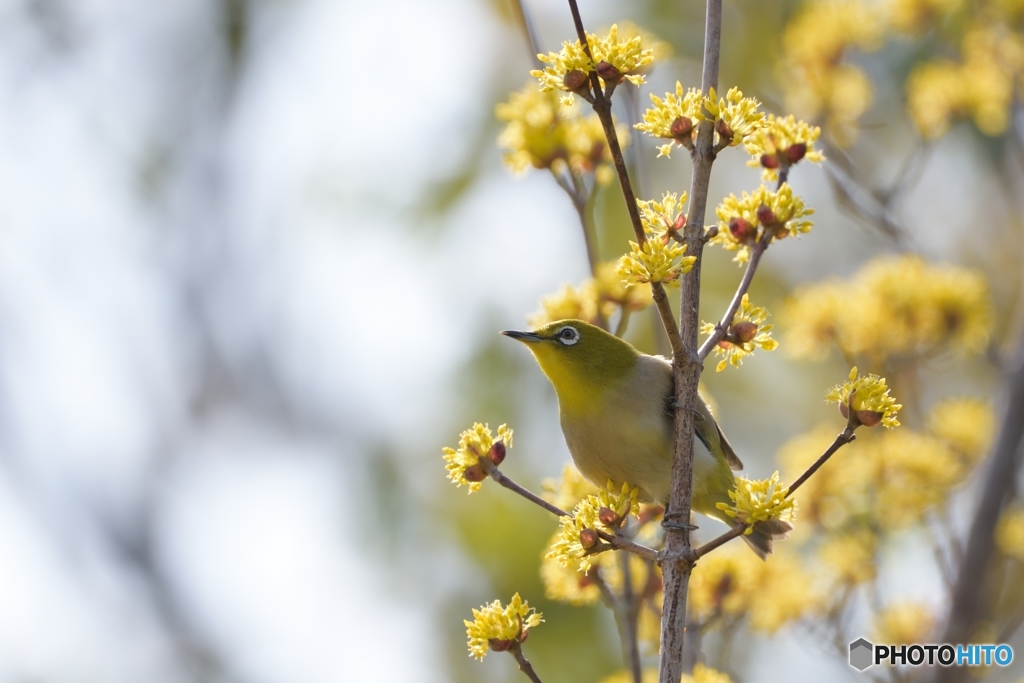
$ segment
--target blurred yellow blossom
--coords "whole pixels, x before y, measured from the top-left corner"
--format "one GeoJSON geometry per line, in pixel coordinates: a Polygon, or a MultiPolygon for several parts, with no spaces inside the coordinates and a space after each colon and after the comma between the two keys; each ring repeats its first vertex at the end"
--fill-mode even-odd
{"type": "Polygon", "coordinates": [[[991,405],[986,401],[973,398],[949,398],[941,401],[932,408],[928,416],[928,425],[931,433],[943,440],[957,453],[965,458],[969,464],[974,464],[987,453],[992,441],[995,428],[995,416],[991,405]]]}
{"type": "Polygon", "coordinates": [[[779,480],[779,473],[775,472],[768,480],[751,480],[744,477],[736,477],[736,487],[728,493],[733,504],[717,503],[716,507],[730,517],[748,525],[745,534],[752,534],[754,524],[775,519],[786,521],[793,521],[795,514],[795,500],[786,497],[787,488],[779,480]]]}
{"type": "Polygon", "coordinates": [[[588,280],[577,289],[566,282],[556,294],[541,297],[541,309],[527,317],[527,322],[533,329],[537,329],[552,321],[567,319],[580,319],[594,324],[597,320],[598,305],[595,287],[592,280],[588,280]]]}
{"type": "Polygon", "coordinates": [[[850,408],[856,413],[859,424],[870,427],[880,423],[889,429],[899,425],[896,416],[902,405],[895,402],[895,398],[891,396],[885,379],[873,374],[858,377],[858,370],[856,366],[850,370],[848,381],[835,386],[826,393],[826,400],[830,403],[838,403],[840,410],[844,417],[849,417],[850,408]]]}
{"type": "Polygon", "coordinates": [[[563,468],[561,478],[557,480],[551,479],[545,479],[542,483],[543,490],[542,497],[563,510],[571,510],[582,500],[591,495],[596,495],[599,491],[598,487],[585,479],[575,466],[567,463],[563,468]]]}
{"type": "Polygon", "coordinates": [[[749,259],[750,247],[759,242],[766,233],[771,235],[771,241],[808,232],[813,223],[805,218],[815,211],[805,206],[801,198],[793,195],[791,187],[784,183],[777,191],[770,190],[762,184],[752,195],[745,192],[738,198],[732,193],[720,203],[716,210],[719,221],[719,231],[709,242],[719,244],[729,251],[738,251],[735,260],[742,265],[749,259]]]}
{"type": "Polygon", "coordinates": [[[467,629],[468,645],[472,657],[482,660],[490,648],[499,651],[506,650],[512,643],[524,640],[529,629],[539,625],[543,620],[541,614],[535,611],[516,593],[505,608],[498,599],[478,609],[472,609],[473,621],[463,620],[467,629]]]}
{"type": "Polygon", "coordinates": [[[541,309],[527,317],[528,323],[534,330],[556,320],[578,319],[597,324],[599,314],[606,319],[613,315],[617,308],[630,312],[642,310],[653,303],[652,293],[649,286],[626,284],[617,272],[617,261],[598,263],[596,278],[588,279],[577,288],[565,283],[556,294],[541,297],[541,309]]]}
{"type": "Polygon", "coordinates": [[[953,119],[969,116],[980,130],[987,135],[999,135],[1006,130],[1020,72],[1024,65],[1024,39],[1018,33],[996,25],[976,25],[965,32],[961,47],[962,62],[939,59],[917,65],[907,78],[907,108],[912,119],[926,138],[937,138],[947,131],[953,119]]]}
{"type": "MultiPolygon", "coordinates": [[[[771,351],[778,347],[778,342],[771,337],[772,324],[763,324],[769,314],[765,307],[755,307],[750,303],[748,294],[743,294],[740,306],[735,315],[725,338],[715,346],[715,355],[725,357],[716,365],[716,371],[721,372],[730,364],[736,367],[740,366],[744,357],[752,353],[758,347],[766,351],[771,351]]],[[[703,323],[701,333],[708,335],[714,333],[716,323],[703,323]]]]}
{"type": "Polygon", "coordinates": [[[826,537],[818,550],[818,556],[831,571],[831,575],[837,584],[854,586],[873,581],[877,574],[875,555],[877,544],[877,536],[869,530],[861,530],[826,537]]]}
{"type": "MultiPolygon", "coordinates": [[[[568,169],[577,176],[593,173],[600,183],[611,178],[611,156],[606,144],[603,127],[596,113],[585,117],[578,108],[565,106],[554,92],[539,90],[535,84],[529,84],[521,90],[511,94],[509,101],[497,105],[495,111],[498,119],[508,124],[499,137],[498,144],[505,149],[504,162],[516,173],[524,173],[528,168],[549,169],[556,174],[568,169]]],[[[617,126],[620,143],[624,148],[629,142],[628,127],[617,126]]]]}
{"type": "Polygon", "coordinates": [[[688,607],[691,617],[699,623],[706,625],[713,619],[719,617],[735,617],[745,613],[749,605],[750,596],[757,586],[763,564],[761,560],[747,549],[738,545],[730,544],[716,550],[701,558],[693,568],[689,586],[688,607]]]}
{"type": "Polygon", "coordinates": [[[532,70],[530,74],[540,81],[542,89],[546,91],[557,90],[572,92],[589,91],[590,87],[589,73],[597,70],[603,87],[609,82],[616,83],[623,78],[638,86],[644,82],[643,76],[635,72],[652,62],[654,57],[651,49],[645,48],[639,35],[623,39],[619,38],[617,25],[612,25],[607,34],[600,37],[594,34],[586,35],[593,59],[588,58],[579,40],[563,42],[562,50],[558,53],[539,54],[537,59],[548,65],[542,70],[532,70]]]}
{"type": "Polygon", "coordinates": [[[936,23],[960,9],[964,5],[964,0],[887,0],[888,18],[889,25],[897,31],[905,34],[914,35],[922,33],[936,23]]]}
{"type": "Polygon", "coordinates": [[[919,601],[901,600],[888,606],[875,616],[874,633],[874,639],[878,642],[887,644],[900,645],[929,642],[929,637],[935,624],[935,616],[933,610],[927,605],[919,601]]]}
{"type": "Polygon", "coordinates": [[[826,122],[834,138],[843,145],[854,137],[856,121],[872,102],[871,82],[860,68],[841,61],[851,47],[872,51],[881,45],[885,27],[882,13],[877,3],[860,0],[820,0],[805,3],[789,22],[783,36],[784,53],[781,63],[781,78],[787,97],[787,108],[808,119],[826,122]]]}
{"type": "Polygon", "coordinates": [[[820,604],[823,596],[815,583],[813,574],[805,568],[805,560],[792,553],[778,552],[761,563],[761,572],[757,588],[750,597],[749,622],[751,629],[772,635],[783,627],[806,616],[816,610],[820,604]]]}
{"type": "MultiPolygon", "coordinates": [[[[683,674],[679,683],[733,683],[728,675],[708,667],[700,663],[694,665],[692,674],[683,674]]],[[[620,671],[601,679],[600,683],[633,683],[634,679],[631,673],[627,671],[620,671]]],[[[649,668],[642,671],[641,683],[657,683],[659,673],[656,668],[649,668]]]]}
{"type": "Polygon", "coordinates": [[[634,285],[660,282],[678,288],[680,276],[691,271],[696,258],[692,256],[685,256],[686,246],[666,237],[647,239],[642,246],[630,240],[631,252],[620,257],[617,268],[617,273],[627,284],[634,285]]]}
{"type": "Polygon", "coordinates": [[[619,307],[626,311],[633,312],[641,310],[653,304],[653,298],[650,286],[636,286],[625,283],[617,271],[617,262],[611,261],[600,263],[597,268],[597,276],[593,280],[599,304],[605,317],[611,316],[615,307],[619,307]]]}
{"type": "MultiPolygon", "coordinates": [[[[546,551],[542,556],[540,568],[540,576],[545,589],[545,598],[578,606],[592,604],[600,600],[600,590],[596,582],[598,567],[594,566],[585,573],[578,572],[575,567],[563,565],[546,551]]],[[[559,534],[558,531],[548,544],[553,545],[558,539],[559,534]]]]}
{"type": "Polygon", "coordinates": [[[929,264],[917,255],[882,257],[870,262],[848,281],[834,279],[798,289],[787,302],[780,319],[787,329],[786,346],[796,356],[821,355],[834,342],[846,357],[864,356],[876,363],[890,356],[908,354],[925,354],[944,346],[963,354],[975,354],[985,349],[990,339],[994,315],[986,281],[981,273],[962,268],[929,264]]]}
{"type": "Polygon", "coordinates": [[[1002,514],[995,531],[995,541],[997,546],[1002,553],[1024,563],[1024,507],[1016,505],[1007,508],[1002,514]]]}
{"type": "Polygon", "coordinates": [[[795,118],[792,114],[784,118],[769,114],[765,127],[761,128],[745,140],[746,151],[754,158],[747,162],[749,167],[763,167],[763,179],[767,181],[776,181],[779,176],[779,170],[788,168],[802,160],[820,164],[824,159],[824,155],[814,147],[822,129],[795,118]]]}
{"type": "Polygon", "coordinates": [[[513,430],[502,424],[498,429],[496,440],[486,424],[474,423],[473,427],[461,433],[458,449],[447,447],[442,449],[449,479],[458,486],[467,485],[470,493],[480,490],[485,475],[479,463],[480,458],[489,456],[499,464],[504,455],[504,449],[512,447],[513,430]],[[499,458],[496,453],[492,454],[492,448],[497,444],[501,444],[497,447],[501,453],[499,458]]]}

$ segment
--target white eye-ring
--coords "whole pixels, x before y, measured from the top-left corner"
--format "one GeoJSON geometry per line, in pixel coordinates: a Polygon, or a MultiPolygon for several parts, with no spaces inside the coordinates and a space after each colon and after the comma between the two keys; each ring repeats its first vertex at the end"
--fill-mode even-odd
{"type": "Polygon", "coordinates": [[[575,344],[579,341],[580,335],[577,329],[571,326],[564,326],[558,330],[556,337],[563,345],[570,346],[575,344]]]}

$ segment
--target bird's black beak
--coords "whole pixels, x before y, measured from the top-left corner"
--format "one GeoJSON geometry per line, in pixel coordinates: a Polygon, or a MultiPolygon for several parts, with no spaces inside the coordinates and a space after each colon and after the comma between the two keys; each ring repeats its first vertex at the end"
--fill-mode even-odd
{"type": "Polygon", "coordinates": [[[500,332],[502,334],[525,343],[532,343],[542,341],[543,338],[532,332],[525,332],[519,331],[508,330],[500,332]]]}

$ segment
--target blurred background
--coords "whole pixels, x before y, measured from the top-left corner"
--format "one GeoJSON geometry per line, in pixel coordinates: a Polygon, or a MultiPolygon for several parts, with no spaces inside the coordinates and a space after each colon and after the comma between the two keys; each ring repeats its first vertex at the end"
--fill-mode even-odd
{"type": "MultiPolygon", "coordinates": [[[[614,624],[605,610],[546,603],[536,567],[555,522],[529,504],[491,485],[471,498],[446,481],[439,451],[474,421],[511,424],[517,435],[504,469],[533,490],[568,462],[552,390],[525,351],[496,332],[523,327],[542,296],[588,277],[588,265],[573,206],[543,171],[514,177],[502,166],[493,107],[526,83],[532,62],[513,7],[507,0],[369,3],[328,0],[2,0],[0,18],[0,682],[249,681],[512,681],[518,674],[507,657],[468,660],[462,621],[474,606],[518,592],[545,613],[546,623],[530,640],[530,655],[546,681],[594,681],[620,665],[614,624]]],[[[1021,275],[1019,143],[966,122],[926,148],[905,114],[902,84],[912,63],[940,43],[912,36],[851,57],[873,79],[875,99],[843,141],[867,192],[841,202],[823,168],[802,163],[789,180],[817,212],[814,231],[768,252],[752,297],[774,310],[795,286],[834,275],[849,277],[870,257],[912,249],[932,259],[985,270],[996,310],[996,340],[1005,339],[1021,275]]],[[[780,444],[835,414],[820,397],[850,369],[836,354],[821,362],[796,361],[781,351],[749,358],[741,372],[705,373],[724,428],[754,476],[770,476],[780,444]]],[[[721,83],[737,85],[776,112],[788,111],[777,63],[784,53],[783,31],[799,3],[727,0],[721,83]]],[[[698,82],[703,2],[593,0],[582,7],[591,31],[628,18],[673,46],[673,57],[657,66],[640,96],[698,82]]],[[[800,681],[840,672],[836,660],[797,634],[784,633],[739,654],[732,671],[741,681],[768,652],[800,681]]],[[[943,358],[923,390],[993,396],[998,372],[982,357],[955,363],[943,358]]],[[[910,536],[886,586],[927,596],[940,586],[926,543],[910,536]]],[[[689,187],[687,155],[655,160],[652,143],[634,134],[648,198],[689,187]]],[[[618,189],[612,184],[594,196],[602,257],[616,258],[630,233],[618,189]]],[[[729,253],[708,249],[704,319],[717,318],[741,276],[729,253]]],[[[525,2],[542,48],[553,50],[573,33],[564,1],[525,2]]],[[[757,186],[758,174],[738,152],[716,163],[711,199],[757,186]]],[[[631,339],[655,352],[657,321],[649,310],[632,320],[631,339]]]]}

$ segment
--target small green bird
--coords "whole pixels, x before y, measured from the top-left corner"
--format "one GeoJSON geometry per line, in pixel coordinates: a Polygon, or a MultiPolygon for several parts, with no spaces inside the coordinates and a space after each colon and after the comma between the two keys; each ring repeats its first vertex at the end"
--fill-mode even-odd
{"type": "MultiPolygon", "coordinates": [[[[578,320],[560,320],[532,332],[506,331],[501,333],[526,344],[555,389],[559,405],[561,428],[573,461],[584,477],[601,487],[609,480],[619,485],[625,482],[640,489],[640,499],[666,504],[670,495],[672,458],[672,429],[675,395],[671,363],[663,357],[644,354],[625,341],[589,323],[578,320]]],[[[736,486],[733,471],[744,467],[701,397],[697,409],[692,498],[692,509],[733,526],[736,522],[716,507],[716,503],[731,503],[728,493],[736,486]]],[[[793,527],[786,521],[776,520],[761,524],[743,538],[762,559],[772,552],[773,539],[785,538],[793,527]]]]}

